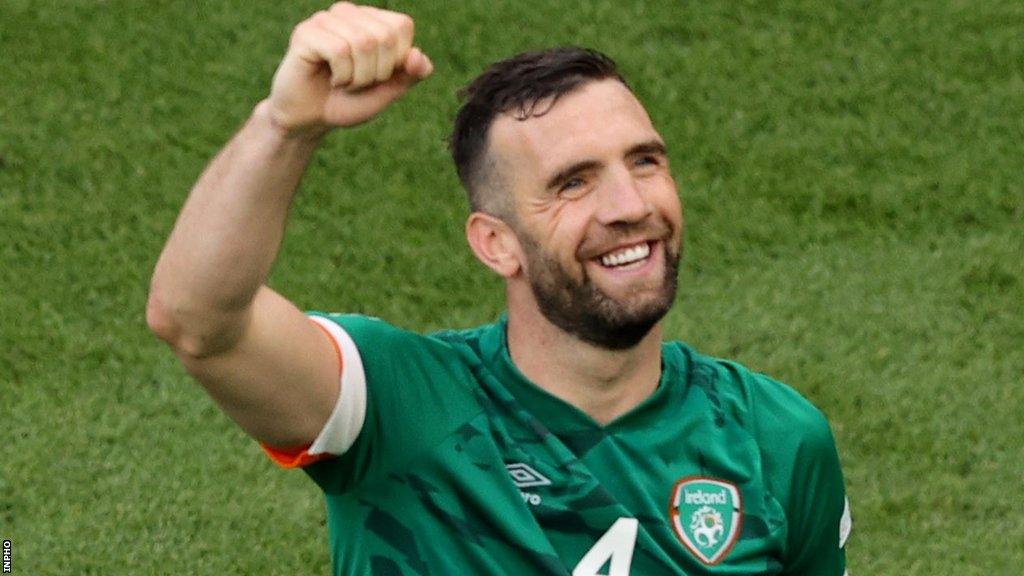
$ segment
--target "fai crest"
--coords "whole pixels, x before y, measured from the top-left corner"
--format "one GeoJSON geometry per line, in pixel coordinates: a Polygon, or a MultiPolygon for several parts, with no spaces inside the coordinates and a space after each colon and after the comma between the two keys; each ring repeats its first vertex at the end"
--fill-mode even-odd
{"type": "Polygon", "coordinates": [[[670,520],[676,535],[689,551],[707,565],[718,564],[730,551],[738,538],[742,521],[742,504],[740,492],[733,484],[722,480],[702,477],[688,477],[680,480],[673,487],[669,507],[670,520]]]}

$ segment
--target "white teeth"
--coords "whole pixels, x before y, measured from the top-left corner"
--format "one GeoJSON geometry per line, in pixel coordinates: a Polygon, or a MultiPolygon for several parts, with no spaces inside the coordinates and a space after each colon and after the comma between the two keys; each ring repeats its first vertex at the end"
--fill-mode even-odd
{"type": "Polygon", "coordinates": [[[601,257],[601,263],[607,267],[620,266],[632,263],[647,258],[650,253],[650,245],[645,242],[629,248],[605,255],[601,257]]]}

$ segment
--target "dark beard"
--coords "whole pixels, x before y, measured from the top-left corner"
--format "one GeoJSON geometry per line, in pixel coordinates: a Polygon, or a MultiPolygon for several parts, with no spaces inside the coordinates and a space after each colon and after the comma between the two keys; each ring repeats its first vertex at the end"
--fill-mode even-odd
{"type": "Polygon", "coordinates": [[[584,268],[581,282],[572,278],[555,259],[548,257],[528,235],[520,235],[527,245],[527,257],[530,268],[529,283],[540,310],[547,320],[564,331],[592,345],[609,350],[623,350],[637,345],[664,316],[673,304],[677,288],[677,277],[680,254],[671,254],[665,241],[660,244],[664,252],[665,272],[662,290],[655,299],[632,308],[609,297],[591,282],[584,268]]]}

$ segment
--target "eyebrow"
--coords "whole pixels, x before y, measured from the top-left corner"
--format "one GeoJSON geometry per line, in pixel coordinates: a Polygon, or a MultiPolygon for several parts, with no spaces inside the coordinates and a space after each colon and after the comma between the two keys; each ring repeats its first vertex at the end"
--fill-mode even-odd
{"type": "Polygon", "coordinates": [[[626,156],[629,156],[641,154],[652,154],[667,155],[667,150],[665,145],[661,140],[652,140],[635,145],[626,152],[626,156]]]}
{"type": "MultiPolygon", "coordinates": [[[[585,171],[600,167],[602,163],[596,160],[584,160],[572,164],[560,170],[547,181],[546,188],[549,189],[557,187],[575,175],[585,171]]],[[[627,157],[642,154],[652,154],[667,155],[667,150],[663,142],[659,140],[653,139],[635,145],[628,149],[624,156],[627,157]]]]}

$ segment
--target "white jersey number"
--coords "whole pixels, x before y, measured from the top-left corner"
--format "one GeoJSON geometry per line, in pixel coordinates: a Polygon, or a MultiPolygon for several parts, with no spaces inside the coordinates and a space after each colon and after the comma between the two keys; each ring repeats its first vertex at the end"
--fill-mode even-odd
{"type": "Polygon", "coordinates": [[[593,546],[584,556],[572,572],[572,576],[629,576],[630,568],[638,530],[638,520],[634,518],[619,518],[593,546]],[[606,574],[598,573],[606,564],[610,565],[606,574]]]}

